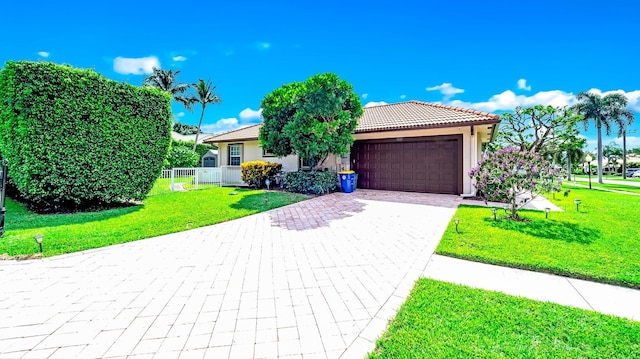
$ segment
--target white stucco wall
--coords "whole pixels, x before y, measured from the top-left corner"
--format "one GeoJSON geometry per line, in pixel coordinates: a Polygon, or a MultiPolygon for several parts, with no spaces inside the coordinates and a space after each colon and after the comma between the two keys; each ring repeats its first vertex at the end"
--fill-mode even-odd
{"type": "Polygon", "coordinates": [[[298,171],[298,156],[294,155],[283,157],[285,158],[271,157],[264,157],[262,154],[262,150],[257,139],[252,141],[225,143],[218,143],[219,151],[218,159],[221,166],[228,165],[228,145],[242,143],[243,146],[241,162],[244,162],[260,160],[276,163],[282,163],[284,172],[294,171],[298,171]]]}

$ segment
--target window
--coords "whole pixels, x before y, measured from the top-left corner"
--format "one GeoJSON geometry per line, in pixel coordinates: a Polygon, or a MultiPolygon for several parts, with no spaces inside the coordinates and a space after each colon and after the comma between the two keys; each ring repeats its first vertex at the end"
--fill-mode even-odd
{"type": "Polygon", "coordinates": [[[262,149],[262,156],[265,157],[277,157],[274,154],[267,151],[263,148],[262,149]]]}
{"type": "Polygon", "coordinates": [[[300,168],[304,170],[310,170],[315,163],[311,160],[303,158],[301,158],[300,161],[300,168]]]}
{"type": "Polygon", "coordinates": [[[228,147],[228,164],[232,166],[239,166],[242,161],[242,144],[230,144],[228,147]]]}

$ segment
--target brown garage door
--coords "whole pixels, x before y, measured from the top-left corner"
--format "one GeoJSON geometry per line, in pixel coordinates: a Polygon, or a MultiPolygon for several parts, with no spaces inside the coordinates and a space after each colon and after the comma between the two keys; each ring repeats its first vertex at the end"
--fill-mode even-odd
{"type": "Polygon", "coordinates": [[[455,194],[462,194],[462,136],[438,136],[414,138],[402,138],[387,140],[356,141],[351,151],[352,167],[358,174],[358,187],[362,188],[416,192],[455,194]]]}

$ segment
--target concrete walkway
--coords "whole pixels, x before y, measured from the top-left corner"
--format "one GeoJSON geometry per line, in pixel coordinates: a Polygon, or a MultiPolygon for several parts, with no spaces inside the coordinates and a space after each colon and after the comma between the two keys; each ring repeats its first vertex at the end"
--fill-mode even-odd
{"type": "Polygon", "coordinates": [[[472,287],[495,291],[542,301],[546,301],[640,321],[640,290],[621,287],[541,273],[474,262],[437,255],[433,255],[424,273],[424,277],[465,285],[472,287]]]}
{"type": "Polygon", "coordinates": [[[417,279],[423,276],[589,309],[640,320],[640,291],[464,261],[432,255],[461,198],[454,196],[358,190],[351,194],[336,193],[267,212],[216,225],[130,243],[40,260],[0,261],[0,358],[362,358],[375,347],[375,342],[406,298],[417,279]]]}
{"type": "MultiPolygon", "coordinates": [[[[640,187],[640,182],[630,181],[618,180],[614,180],[603,178],[603,183],[608,184],[625,185],[629,186],[640,187]]],[[[572,180],[566,182],[589,182],[589,178],[576,178],[572,177],[572,180]]],[[[598,185],[598,181],[597,176],[591,178],[592,185],[598,185]]]]}

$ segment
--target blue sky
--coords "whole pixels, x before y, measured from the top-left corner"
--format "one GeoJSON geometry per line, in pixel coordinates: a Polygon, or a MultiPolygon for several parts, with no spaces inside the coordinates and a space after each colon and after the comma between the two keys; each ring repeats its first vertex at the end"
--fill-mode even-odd
{"type": "MultiPolygon", "coordinates": [[[[569,0],[519,2],[515,1],[398,1],[394,2],[328,1],[312,3],[285,1],[191,1],[187,3],[158,1],[56,2],[34,0],[28,3],[12,1],[2,5],[4,15],[0,28],[3,38],[0,50],[0,62],[42,59],[84,68],[92,68],[109,78],[138,85],[154,65],[181,70],[179,81],[194,82],[199,78],[212,79],[223,104],[207,107],[203,127],[207,132],[219,132],[258,122],[261,98],[284,83],[303,80],[317,73],[331,71],[353,84],[363,104],[415,100],[444,103],[492,112],[508,111],[517,105],[546,104],[559,105],[572,104],[576,93],[593,89],[601,92],[624,91],[634,111],[640,112],[639,22],[640,4],[626,0],[611,0],[604,2],[569,0]]],[[[197,124],[199,112],[191,113],[174,104],[175,119],[190,124],[197,124]]],[[[628,139],[630,147],[640,147],[640,122],[638,118],[628,139]]],[[[592,126],[586,134],[590,150],[595,148],[595,132],[592,126]]]]}

